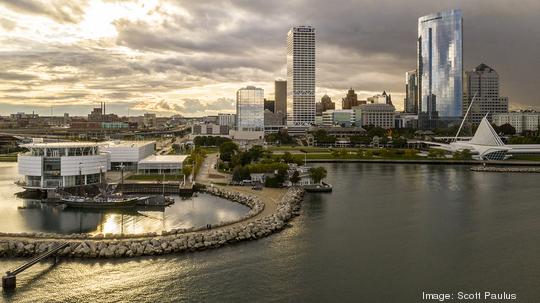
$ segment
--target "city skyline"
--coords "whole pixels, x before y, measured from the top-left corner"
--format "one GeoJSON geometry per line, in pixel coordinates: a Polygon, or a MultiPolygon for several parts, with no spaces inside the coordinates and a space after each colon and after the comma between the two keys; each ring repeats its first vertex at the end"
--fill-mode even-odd
{"type": "Polygon", "coordinates": [[[338,6],[321,3],[310,8],[303,3],[257,3],[228,2],[222,7],[208,2],[188,3],[170,3],[166,1],[123,2],[95,1],[87,3],[55,1],[45,4],[39,1],[21,1],[0,4],[1,59],[0,88],[0,115],[21,111],[50,114],[52,105],[55,115],[63,114],[84,115],[100,102],[106,102],[110,111],[122,115],[155,112],[159,115],[181,114],[187,116],[198,116],[235,111],[235,90],[252,84],[267,91],[266,98],[273,99],[274,78],[286,78],[286,32],[292,26],[311,25],[317,29],[316,101],[327,93],[334,101],[343,98],[350,87],[354,88],[361,100],[385,90],[392,95],[398,110],[402,109],[405,90],[403,74],[415,66],[417,20],[420,16],[458,7],[464,13],[464,69],[468,70],[484,62],[498,71],[501,78],[501,94],[510,98],[510,108],[540,108],[540,99],[536,97],[534,75],[526,75],[538,65],[534,55],[539,42],[519,34],[527,29],[528,37],[533,37],[536,29],[533,11],[539,5],[533,2],[523,2],[508,13],[502,1],[489,1],[490,11],[482,10],[488,2],[473,3],[450,1],[439,3],[416,1],[405,11],[400,10],[400,3],[386,2],[344,3],[338,6]],[[521,56],[507,56],[517,48],[521,56]]]}

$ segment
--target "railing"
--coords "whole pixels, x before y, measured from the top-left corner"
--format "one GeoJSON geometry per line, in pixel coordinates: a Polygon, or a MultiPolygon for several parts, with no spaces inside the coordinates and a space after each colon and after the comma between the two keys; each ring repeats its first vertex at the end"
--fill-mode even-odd
{"type": "MultiPolygon", "coordinates": [[[[63,249],[70,244],[67,242],[63,242],[53,247],[48,251],[41,254],[31,259],[24,264],[20,266],[6,272],[6,275],[2,277],[2,286],[4,290],[11,290],[15,289],[16,285],[16,275],[22,272],[30,267],[35,264],[49,257],[54,255],[59,251],[63,249]]],[[[56,255],[55,257],[55,264],[58,260],[56,255]]]]}

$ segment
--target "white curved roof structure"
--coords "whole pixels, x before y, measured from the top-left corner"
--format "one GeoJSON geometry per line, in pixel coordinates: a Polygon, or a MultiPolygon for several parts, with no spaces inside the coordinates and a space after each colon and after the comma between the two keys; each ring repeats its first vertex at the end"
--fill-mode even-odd
{"type": "Polygon", "coordinates": [[[505,145],[500,138],[489,122],[485,116],[481,121],[481,122],[478,128],[473,137],[469,142],[471,144],[483,145],[488,146],[503,146],[505,145]]]}
{"type": "Polygon", "coordinates": [[[461,151],[466,149],[471,151],[474,155],[474,157],[480,160],[503,160],[507,158],[507,154],[540,154],[540,144],[516,145],[506,145],[501,139],[489,122],[486,117],[484,117],[474,135],[470,141],[456,141],[449,144],[445,144],[432,142],[424,142],[437,148],[447,150],[452,152],[461,151]]]}

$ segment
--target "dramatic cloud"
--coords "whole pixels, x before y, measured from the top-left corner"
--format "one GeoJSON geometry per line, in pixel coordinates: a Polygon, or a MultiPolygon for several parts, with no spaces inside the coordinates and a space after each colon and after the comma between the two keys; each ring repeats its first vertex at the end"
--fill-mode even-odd
{"type": "Polygon", "coordinates": [[[147,111],[173,113],[193,115],[207,115],[216,111],[231,112],[235,107],[235,99],[219,98],[215,102],[209,103],[205,103],[197,99],[184,99],[177,103],[170,103],[163,100],[151,103],[145,102],[138,103],[132,108],[141,111],[147,111]]]}
{"type": "Polygon", "coordinates": [[[540,99],[536,97],[540,27],[536,12],[540,11],[540,2],[531,0],[522,0],[508,8],[508,2],[503,0],[449,1],[412,0],[408,1],[382,0],[300,1],[208,0],[191,1],[147,0],[120,1],[116,0],[75,1],[61,0],[9,0],[0,2],[0,113],[7,114],[19,105],[21,109],[34,108],[49,112],[51,106],[85,115],[91,106],[100,102],[107,102],[121,114],[149,111],[163,114],[203,115],[234,111],[234,99],[236,90],[247,85],[255,85],[264,88],[266,97],[273,100],[273,79],[286,77],[286,33],[291,26],[304,24],[316,26],[317,34],[317,99],[326,93],[338,102],[352,86],[364,98],[384,90],[392,94],[394,103],[401,109],[404,94],[404,73],[415,68],[417,19],[425,14],[452,8],[462,8],[464,17],[464,69],[470,69],[483,62],[495,68],[501,76],[502,94],[510,97],[511,107],[540,107],[540,99]]]}
{"type": "Polygon", "coordinates": [[[21,13],[45,16],[61,23],[77,23],[81,21],[87,1],[63,0],[4,0],[2,3],[8,8],[21,13]]]}

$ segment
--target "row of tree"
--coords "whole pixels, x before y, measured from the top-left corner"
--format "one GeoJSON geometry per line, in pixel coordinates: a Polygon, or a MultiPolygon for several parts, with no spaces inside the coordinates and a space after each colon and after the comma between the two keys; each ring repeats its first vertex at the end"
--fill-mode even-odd
{"type": "Polygon", "coordinates": [[[198,136],[194,138],[194,142],[195,146],[202,146],[206,147],[213,146],[222,146],[220,145],[226,142],[231,142],[233,141],[229,138],[217,136],[198,136]]]}

